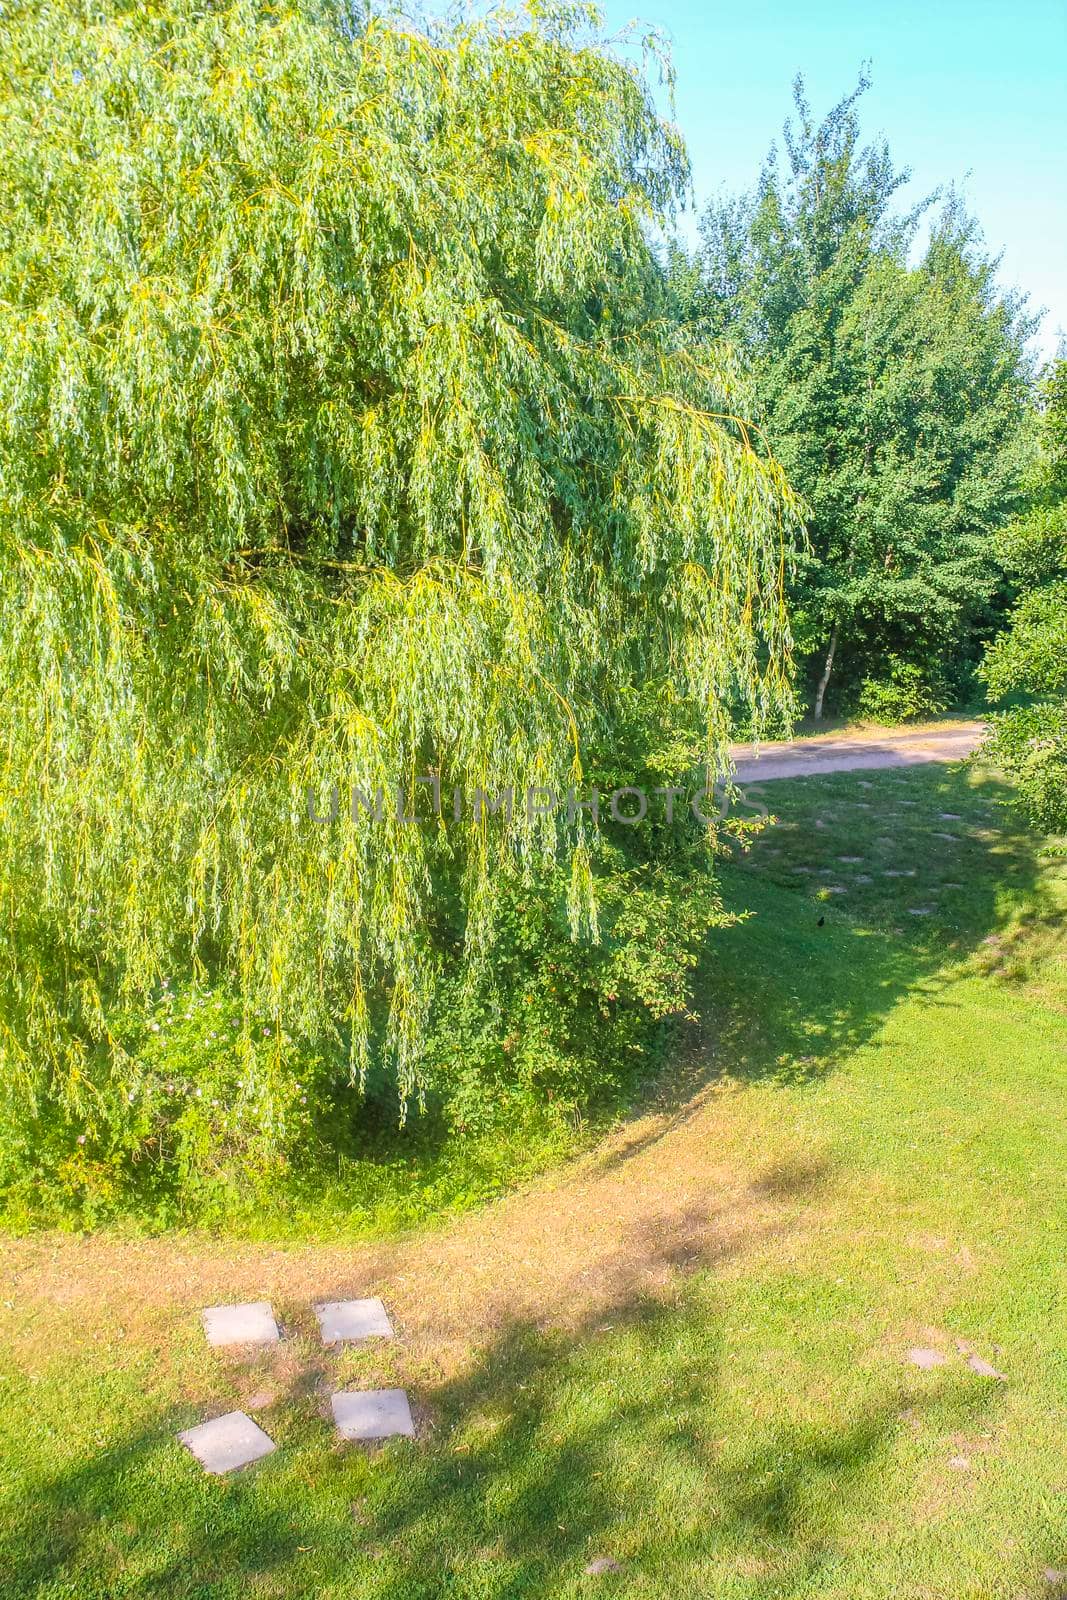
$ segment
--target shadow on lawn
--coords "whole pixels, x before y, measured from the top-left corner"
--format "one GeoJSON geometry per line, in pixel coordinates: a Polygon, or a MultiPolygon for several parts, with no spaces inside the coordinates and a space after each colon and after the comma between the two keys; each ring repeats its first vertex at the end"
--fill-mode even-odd
{"type": "MultiPolygon", "coordinates": [[[[912,1490],[892,1457],[911,1430],[939,1439],[976,1428],[1001,1391],[949,1368],[930,1376],[902,1366],[811,1404],[804,1387],[819,1368],[792,1359],[777,1410],[745,1404],[745,1374],[726,1351],[714,1277],[706,1273],[799,1226],[790,1202],[819,1192],[829,1174],[815,1161],[772,1165],[753,1182],[745,1225],[720,1231],[704,1212],[665,1215],[630,1234],[579,1318],[551,1331],[528,1317],[509,1317],[459,1375],[430,1388],[405,1374],[403,1346],[374,1347],[337,1358],[309,1339],[278,1347],[284,1386],[261,1421],[280,1445],[276,1454],[225,1481],[205,1478],[174,1437],[194,1419],[187,1404],[63,1472],[29,1477],[5,1509],[9,1533],[0,1550],[11,1600],[71,1595],[80,1600],[237,1600],[237,1596],[347,1600],[552,1600],[595,1592],[652,1596],[728,1592],[769,1599],[805,1595],[861,1535],[866,1520],[906,1510],[877,1492],[907,1500],[912,1490]],[[371,1387],[407,1381],[421,1419],[418,1442],[399,1441],[372,1453],[336,1443],[327,1398],[335,1386],[371,1387]],[[594,1579],[584,1571],[597,1556],[618,1560],[621,1569],[594,1579]]],[[[200,1417],[232,1408],[235,1388],[259,1383],[259,1368],[218,1366],[214,1399],[197,1407],[200,1417]]],[[[866,1349],[865,1335],[841,1325],[844,1369],[866,1349]]]]}
{"type": "Polygon", "coordinates": [[[984,772],[976,789],[972,773],[957,767],[928,766],[900,771],[854,772],[765,783],[762,798],[783,824],[759,837],[747,857],[731,859],[723,868],[724,901],[751,914],[742,923],[713,931],[695,986],[699,1023],[679,1029],[668,1066],[634,1108],[655,1120],[624,1131],[597,1159],[598,1170],[622,1167],[703,1113],[709,1094],[726,1081],[814,1085],[875,1036],[901,1000],[918,995],[937,1003],[967,966],[1008,979],[1027,976],[1027,957],[1064,919],[1042,887],[1040,857],[1045,841],[1028,829],[1007,783],[984,772]],[[861,852],[904,817],[908,820],[899,842],[917,877],[902,878],[871,870],[862,894],[821,900],[814,897],[827,866],[837,878],[845,875],[842,854],[861,852]],[[912,918],[907,907],[949,883],[951,898],[940,917],[912,918]],[[841,821],[843,807],[862,806],[855,829],[841,821]],[[962,832],[955,847],[936,835],[950,827],[962,832]],[[940,812],[954,812],[957,821],[941,820],[940,812]],[[810,876],[794,875],[799,862],[810,876]]]}
{"type": "MultiPolygon", "coordinates": [[[[254,1466],[243,1487],[255,1510],[219,1503],[219,1494],[196,1495],[177,1482],[166,1453],[182,1449],[173,1436],[190,1422],[186,1408],[174,1408],[146,1430],[57,1476],[30,1480],[18,1498],[9,1497],[0,1524],[0,1553],[5,1571],[4,1593],[12,1599],[45,1595],[73,1596],[78,1600],[117,1600],[117,1596],[205,1596],[259,1593],[252,1580],[283,1569],[296,1558],[301,1537],[293,1517],[283,1508],[266,1504],[256,1491],[254,1466]],[[227,1584],[228,1574],[242,1575],[231,1591],[227,1584]]],[[[276,1592],[295,1595],[305,1592],[286,1585],[276,1592]]]]}
{"type": "Polygon", "coordinates": [[[1053,908],[1042,909],[1039,859],[1043,840],[1028,831],[1012,805],[1012,790],[989,775],[977,793],[967,772],[948,767],[916,771],[842,775],[767,784],[769,805],[777,788],[791,843],[770,857],[774,829],[757,841],[747,861],[726,868],[729,900],[752,909],[752,918],[738,927],[715,932],[700,978],[705,1027],[680,1093],[685,1098],[699,1074],[798,1083],[817,1080],[874,1035],[904,996],[940,994],[984,945],[996,948],[1013,904],[1029,899],[1039,921],[1056,917],[1053,908]],[[839,808],[854,803],[859,779],[867,797],[853,850],[863,856],[867,884],[849,884],[848,896],[816,898],[828,869],[839,883],[848,876],[849,823],[839,808]],[[878,854],[869,837],[907,820],[899,855],[878,854]],[[891,877],[884,868],[892,861],[907,861],[916,878],[891,877]],[[897,792],[911,797],[909,812],[885,812],[897,792]],[[792,874],[798,861],[814,864],[801,886],[792,874]],[[828,810],[834,814],[833,826],[814,828],[828,810]],[[961,835],[953,844],[938,834],[950,828],[961,835]],[[999,831],[981,827],[985,810],[999,831]],[[939,807],[954,816],[940,821],[939,807]]]}
{"type": "MultiPolygon", "coordinates": [[[[373,1456],[337,1447],[323,1407],[332,1369],[321,1364],[297,1374],[264,1421],[282,1448],[249,1472],[222,1483],[203,1478],[172,1437],[192,1420],[187,1409],[63,1472],[29,1479],[8,1506],[7,1591],[12,1597],[75,1595],[80,1600],[329,1596],[331,1600],[549,1600],[594,1592],[652,1596],[727,1592],[779,1600],[811,1594],[871,1520],[908,1516],[915,1490],[901,1471],[900,1437],[917,1428],[938,1439],[974,1429],[999,1402],[1000,1388],[953,1370],[873,1374],[858,1399],[791,1405],[787,1389],[779,1412],[738,1412],[740,1387],[724,1353],[712,1279],[691,1276],[790,1226],[790,1203],[819,1187],[825,1173],[803,1163],[768,1170],[753,1187],[752,1227],[720,1237],[704,1212],[650,1225],[628,1240],[594,1309],[564,1332],[547,1333],[529,1319],[507,1319],[466,1371],[436,1388],[421,1442],[390,1445],[373,1456]],[[595,1579],[583,1573],[597,1555],[618,1559],[622,1570],[595,1579]],[[657,1271],[674,1277],[661,1298],[645,1292],[657,1271]]],[[[948,951],[943,939],[909,927],[901,936],[872,918],[814,907],[805,895],[784,896],[752,874],[744,893],[759,915],[718,935],[705,973],[705,1041],[655,1097],[667,1124],[624,1144],[613,1159],[624,1160],[689,1116],[715,1077],[815,1079],[876,1032],[900,997],[921,988],[932,995],[951,981],[951,968],[1002,927],[1003,860],[978,840],[970,851],[966,900],[948,951]]],[[[1014,884],[1032,891],[1037,877],[1036,842],[1020,834],[1009,839],[1014,884]]],[[[931,801],[962,797],[965,779],[950,773],[928,780],[931,801]]]]}
{"type": "Polygon", "coordinates": [[[771,1598],[807,1595],[868,1517],[887,1512],[871,1484],[900,1478],[884,1471],[900,1434],[921,1428],[937,1435],[973,1428],[997,1398],[994,1387],[946,1374],[933,1384],[903,1370],[861,1403],[815,1421],[752,1415],[741,1426],[722,1398],[732,1379],[706,1295],[692,1286],[666,1303],[630,1293],[565,1339],[517,1321],[504,1326],[469,1371],[436,1391],[432,1418],[418,1443],[396,1442],[368,1456],[358,1447],[336,1448],[315,1387],[298,1377],[272,1416],[290,1412],[280,1452],[228,1481],[208,1480],[183,1457],[172,1433],[189,1418],[172,1414],[139,1436],[60,1475],[27,1483],[14,1507],[6,1592],[11,1596],[201,1600],[329,1595],[334,1600],[549,1600],[591,1592],[585,1566],[599,1556],[619,1560],[621,1570],[598,1579],[597,1593],[718,1594],[720,1579],[744,1584],[728,1591],[771,1598]]]}

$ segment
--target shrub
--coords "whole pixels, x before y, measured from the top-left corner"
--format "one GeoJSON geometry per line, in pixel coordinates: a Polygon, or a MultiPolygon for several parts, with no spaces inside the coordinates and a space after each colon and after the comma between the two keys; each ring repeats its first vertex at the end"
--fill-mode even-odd
{"type": "Polygon", "coordinates": [[[1022,515],[1002,531],[1001,560],[1021,591],[1003,632],[989,645],[981,671],[991,699],[1023,702],[994,716],[983,754],[1004,766],[1017,781],[1038,827],[1067,833],[1067,360],[1059,359],[1046,373],[1040,392],[1039,454],[1036,459],[1028,504],[1022,515]]]}
{"type": "Polygon", "coordinates": [[[890,656],[887,665],[887,675],[878,679],[867,678],[863,680],[856,704],[857,713],[862,719],[887,725],[933,717],[944,711],[950,703],[950,696],[942,681],[914,662],[890,656]]]}

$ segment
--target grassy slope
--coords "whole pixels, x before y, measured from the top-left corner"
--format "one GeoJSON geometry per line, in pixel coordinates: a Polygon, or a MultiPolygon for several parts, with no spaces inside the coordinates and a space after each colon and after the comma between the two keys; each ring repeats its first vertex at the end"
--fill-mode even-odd
{"type": "MultiPolygon", "coordinates": [[[[333,1447],[317,1391],[314,1346],[295,1343],[288,1397],[266,1424],[285,1448],[253,1471],[224,1482],[203,1480],[171,1435],[200,1416],[205,1392],[224,1410],[238,1392],[187,1320],[131,1342],[120,1329],[57,1350],[33,1336],[34,1305],[15,1296],[3,1313],[23,1355],[7,1367],[0,1403],[8,1594],[47,1596],[302,1596],[486,1600],[583,1595],[942,1600],[1049,1595],[1043,1567],[1067,1567],[1067,1470],[1062,1453],[1064,1388],[1061,1286],[1067,991],[1059,931],[1067,899],[1064,872],[998,812],[993,782],[925,769],[871,776],[852,774],[767,787],[784,822],[726,876],[757,915],[717,935],[705,976],[705,1041],[685,1071],[685,1096],[703,1079],[714,1079],[706,1162],[738,1171],[767,1202],[757,1229],[720,1228],[714,1251],[666,1251],[639,1239],[609,1311],[579,1308],[569,1337],[518,1318],[501,1324],[454,1377],[436,1378],[405,1363],[405,1354],[344,1356],[341,1378],[397,1376],[430,1404],[436,1426],[424,1441],[367,1455],[333,1447]],[[904,1359],[912,1344],[941,1347],[947,1364],[922,1373],[904,1359]],[[992,1362],[1007,1378],[1002,1384],[970,1372],[957,1340],[992,1362]],[[617,1557],[622,1569],[594,1579],[582,1572],[595,1554],[617,1557]]],[[[671,1134],[661,1141],[669,1181],[671,1134]]]]}

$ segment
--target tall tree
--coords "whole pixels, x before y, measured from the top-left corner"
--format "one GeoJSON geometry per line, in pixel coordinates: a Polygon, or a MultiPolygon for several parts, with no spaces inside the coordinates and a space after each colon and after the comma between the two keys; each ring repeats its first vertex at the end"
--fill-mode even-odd
{"type": "MultiPolygon", "coordinates": [[[[0,846],[0,1050],[7,1087],[82,1109],[99,1103],[104,1071],[134,1098],[139,1083],[115,1019],[156,995],[167,974],[193,970],[236,991],[243,1036],[347,1037],[357,1073],[376,1044],[406,1095],[416,1084],[439,971],[491,958],[500,878],[545,862],[566,864],[573,931],[594,938],[596,906],[587,818],[524,806],[525,791],[581,785],[591,738],[606,748],[638,685],[684,697],[703,725],[708,760],[720,756],[739,707],[758,725],[788,694],[781,568],[795,508],[780,467],[750,445],[731,361],[669,328],[648,236],[685,181],[685,155],[636,74],[576,30],[587,14],[568,6],[425,33],[323,2],[7,4],[0,15],[0,846]],[[470,796],[514,788],[514,809],[454,819],[449,798],[430,826],[409,826],[403,812],[422,773],[470,796]],[[306,796],[327,816],[335,784],[344,802],[328,827],[309,822],[306,796]],[[460,925],[459,943],[434,943],[444,906],[460,925]]],[[[236,1093],[269,1130],[274,1060],[254,1051],[236,1093]]]]}
{"type": "Polygon", "coordinates": [[[994,264],[982,255],[974,226],[953,199],[943,208],[918,266],[907,265],[919,222],[930,201],[902,215],[893,203],[908,174],[895,170],[885,143],[861,145],[858,111],[866,79],[816,124],[799,79],[795,87],[796,122],[785,124],[785,172],[773,149],[754,194],[711,207],[703,222],[702,290],[694,302],[713,330],[738,340],[749,353],[766,434],[809,507],[809,546],[800,552],[792,602],[798,647],[809,653],[816,718],[821,716],[833,674],[846,686],[897,656],[928,664],[974,653],[974,635],[1000,582],[991,535],[1012,505],[1020,469],[1028,371],[1024,341],[1030,328],[1017,301],[997,291],[994,264]]]}
{"type": "Polygon", "coordinates": [[[996,716],[984,752],[1015,775],[1037,824],[1048,829],[1067,833],[1067,359],[1059,358],[1045,375],[1040,390],[1039,451],[1029,483],[1029,502],[1023,513],[1003,530],[999,541],[1002,558],[1020,593],[1006,630],[994,640],[983,662],[983,675],[994,700],[1012,696],[1023,701],[996,716]]]}

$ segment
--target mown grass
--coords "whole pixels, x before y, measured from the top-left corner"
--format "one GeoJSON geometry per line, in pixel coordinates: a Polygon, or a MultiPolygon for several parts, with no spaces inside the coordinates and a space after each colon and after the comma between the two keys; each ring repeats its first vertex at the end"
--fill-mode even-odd
{"type": "MultiPolygon", "coordinates": [[[[1054,1595],[1067,1560],[1063,1290],[1067,972],[1064,966],[1065,864],[1027,833],[995,778],[929,768],[768,783],[765,794],[782,821],[726,872],[728,896],[752,907],[751,920],[716,934],[703,975],[702,1035],[660,1090],[685,1116],[704,1085],[708,1169],[735,1169],[769,1208],[759,1229],[725,1229],[713,1252],[688,1259],[654,1236],[637,1238],[611,1305],[577,1306],[568,1331],[504,1320],[451,1376],[424,1367],[403,1348],[329,1358],[301,1333],[287,1352],[288,1385],[267,1415],[280,1452],[230,1481],[206,1480],[174,1440],[174,1430],[233,1404],[256,1377],[216,1358],[189,1319],[152,1321],[134,1338],[113,1323],[69,1348],[50,1346],[34,1300],[10,1288],[2,1316],[17,1351],[0,1391],[5,1591],[13,1596],[350,1597],[362,1600],[501,1600],[598,1595],[664,1599],[1003,1600],[1054,1595]],[[403,1381],[423,1409],[423,1438],[370,1453],[336,1446],[322,1408],[324,1384],[403,1381]],[[922,1372],[906,1359],[913,1344],[941,1349],[945,1364],[922,1372]],[[968,1352],[993,1364],[1003,1382],[973,1372],[968,1352]],[[599,1577],[584,1572],[596,1555],[620,1564],[599,1577]]],[[[670,1130],[661,1137],[661,1170],[670,1178],[670,1130]]],[[[128,1288],[151,1307],[152,1285],[128,1288]]]]}

